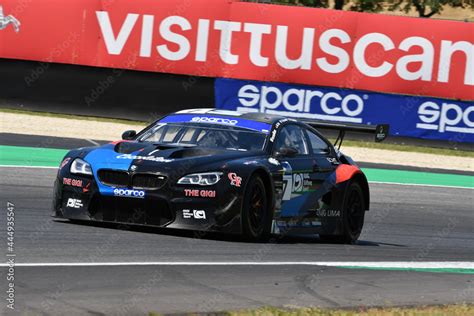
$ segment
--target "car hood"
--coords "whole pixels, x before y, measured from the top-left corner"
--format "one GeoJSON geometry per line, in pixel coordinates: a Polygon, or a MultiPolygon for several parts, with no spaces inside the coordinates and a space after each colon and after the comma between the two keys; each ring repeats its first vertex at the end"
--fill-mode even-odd
{"type": "Polygon", "coordinates": [[[228,150],[181,146],[175,145],[158,145],[142,142],[136,142],[122,141],[101,146],[90,151],[84,158],[91,166],[94,173],[101,169],[129,170],[131,167],[134,172],[150,172],[187,174],[192,172],[211,171],[210,168],[218,168],[223,166],[227,162],[232,160],[263,155],[263,152],[251,152],[235,150],[228,150]]]}

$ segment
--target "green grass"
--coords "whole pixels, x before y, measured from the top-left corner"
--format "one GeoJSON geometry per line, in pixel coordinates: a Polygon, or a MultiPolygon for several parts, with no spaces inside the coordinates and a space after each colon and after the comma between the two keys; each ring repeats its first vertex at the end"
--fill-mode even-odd
{"type": "MultiPolygon", "coordinates": [[[[287,308],[265,307],[253,309],[234,311],[228,311],[208,313],[183,313],[183,315],[189,315],[238,316],[437,316],[452,315],[463,316],[474,315],[474,305],[470,304],[456,304],[452,305],[432,306],[402,307],[394,307],[372,308],[362,307],[351,309],[300,308],[287,308]]],[[[157,316],[162,314],[150,311],[149,316],[157,316]]]]}

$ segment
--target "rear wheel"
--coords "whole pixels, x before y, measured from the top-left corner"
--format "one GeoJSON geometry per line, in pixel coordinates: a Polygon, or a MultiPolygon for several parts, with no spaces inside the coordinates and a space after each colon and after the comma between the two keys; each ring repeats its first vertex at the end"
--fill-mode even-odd
{"type": "Polygon", "coordinates": [[[359,237],[363,227],[365,212],[365,201],[363,192],[358,182],[352,182],[347,189],[343,205],[342,220],[342,233],[339,235],[320,235],[320,238],[325,241],[339,243],[344,243],[353,244],[359,237]]]}
{"type": "Polygon", "coordinates": [[[268,201],[264,183],[260,176],[256,175],[251,177],[245,191],[242,213],[242,229],[244,238],[253,241],[264,240],[270,234],[271,220],[268,208],[268,201]]]}

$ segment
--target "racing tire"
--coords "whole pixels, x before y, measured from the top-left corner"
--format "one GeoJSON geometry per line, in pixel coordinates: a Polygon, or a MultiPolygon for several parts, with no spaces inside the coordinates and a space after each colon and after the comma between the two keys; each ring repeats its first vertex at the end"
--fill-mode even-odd
{"type": "Polygon", "coordinates": [[[365,201],[362,189],[359,183],[355,182],[351,182],[348,187],[344,199],[342,217],[342,233],[339,235],[320,235],[320,240],[333,243],[354,244],[360,236],[363,227],[365,212],[365,201]]]}
{"type": "Polygon", "coordinates": [[[257,175],[253,175],[250,179],[246,187],[244,197],[242,211],[242,233],[245,240],[252,241],[264,241],[269,237],[271,228],[271,215],[268,209],[269,202],[268,200],[264,183],[261,177],[257,175]]]}

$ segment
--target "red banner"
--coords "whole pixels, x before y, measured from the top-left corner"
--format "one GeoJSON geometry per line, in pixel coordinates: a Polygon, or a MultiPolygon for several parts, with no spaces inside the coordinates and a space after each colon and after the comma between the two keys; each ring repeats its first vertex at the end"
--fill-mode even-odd
{"type": "Polygon", "coordinates": [[[3,11],[0,15],[0,57],[172,73],[216,77],[224,77],[350,88],[402,94],[423,95],[474,101],[474,23],[424,19],[307,8],[214,0],[62,0],[2,0],[3,11]]]}

